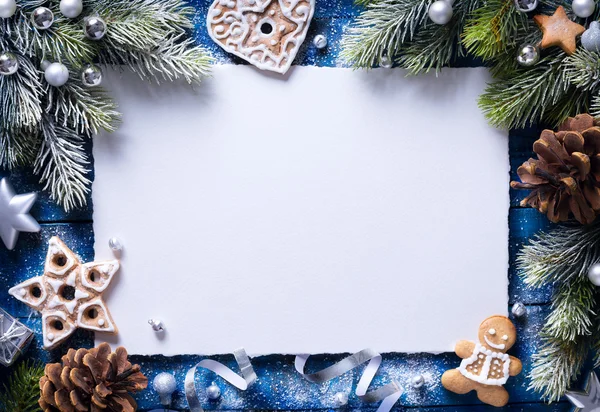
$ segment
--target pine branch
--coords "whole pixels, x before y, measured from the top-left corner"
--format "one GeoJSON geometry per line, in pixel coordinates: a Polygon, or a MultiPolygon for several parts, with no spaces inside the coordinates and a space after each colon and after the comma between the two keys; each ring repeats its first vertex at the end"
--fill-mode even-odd
{"type": "Polygon", "coordinates": [[[38,400],[40,395],[39,382],[40,378],[44,375],[44,367],[32,360],[20,363],[4,386],[4,390],[0,392],[0,412],[36,412],[41,410],[38,404],[38,400]]]}
{"type": "Polygon", "coordinates": [[[33,133],[24,133],[21,131],[6,132],[0,130],[0,168],[12,169],[19,166],[24,166],[33,163],[39,150],[39,140],[37,134],[33,133]]]}
{"type": "Polygon", "coordinates": [[[578,48],[574,54],[565,58],[564,63],[564,67],[566,79],[577,88],[596,92],[599,90],[600,84],[600,56],[598,53],[588,51],[582,48],[578,48]]]}

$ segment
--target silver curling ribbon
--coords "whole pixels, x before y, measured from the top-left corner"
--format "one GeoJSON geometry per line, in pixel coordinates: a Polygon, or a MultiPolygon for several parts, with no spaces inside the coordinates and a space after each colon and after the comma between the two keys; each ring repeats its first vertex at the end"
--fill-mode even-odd
{"type": "Polygon", "coordinates": [[[186,398],[191,412],[204,412],[200,400],[197,395],[195,384],[195,375],[198,368],[206,369],[216,374],[240,390],[247,390],[257,380],[257,376],[252,366],[249,358],[244,348],[241,348],[233,352],[236,361],[241,371],[241,376],[237,374],[232,370],[221,363],[213,360],[207,359],[201,361],[187,372],[184,385],[186,398]]]}
{"type": "Polygon", "coordinates": [[[362,401],[370,403],[382,401],[376,412],[388,412],[398,400],[403,392],[398,383],[394,381],[368,393],[368,389],[382,362],[382,356],[377,352],[371,349],[364,349],[342,360],[335,364],[315,373],[309,374],[304,373],[305,365],[310,355],[297,355],[295,359],[295,368],[305,379],[311,382],[320,384],[329,381],[346,373],[356,368],[364,363],[368,363],[357,385],[355,393],[362,401]]]}

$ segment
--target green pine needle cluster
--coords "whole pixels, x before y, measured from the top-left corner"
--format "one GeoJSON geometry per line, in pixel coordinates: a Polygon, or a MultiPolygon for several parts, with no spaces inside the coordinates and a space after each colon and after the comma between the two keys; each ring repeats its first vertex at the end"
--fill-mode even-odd
{"type": "Polygon", "coordinates": [[[0,50],[15,53],[20,66],[16,74],[0,76],[0,167],[11,169],[24,165],[32,166],[51,196],[68,211],[85,204],[90,189],[89,160],[84,149],[87,140],[101,131],[115,131],[121,117],[116,104],[106,92],[98,87],[88,88],[83,83],[79,74],[87,64],[101,64],[107,66],[127,66],[142,78],[158,82],[184,79],[189,83],[198,83],[208,74],[212,60],[204,49],[196,45],[189,35],[195,10],[187,5],[184,0],[85,0],[82,14],[76,19],[64,18],[59,9],[59,0],[19,0],[17,12],[12,18],[0,19],[0,50]],[[41,67],[43,61],[59,62],[67,66],[70,72],[69,81],[62,87],[53,87],[46,83],[41,67]],[[109,30],[102,40],[94,41],[86,38],[83,32],[83,19],[87,16],[101,16],[106,22],[109,30]],[[48,30],[37,30],[32,24],[30,17],[32,11],[39,6],[49,7],[56,17],[53,24],[48,30]]]}
{"type": "Polygon", "coordinates": [[[14,371],[0,392],[0,412],[36,412],[41,410],[38,404],[38,400],[40,396],[39,381],[44,373],[44,367],[38,363],[31,361],[27,361],[19,364],[14,371]]]}

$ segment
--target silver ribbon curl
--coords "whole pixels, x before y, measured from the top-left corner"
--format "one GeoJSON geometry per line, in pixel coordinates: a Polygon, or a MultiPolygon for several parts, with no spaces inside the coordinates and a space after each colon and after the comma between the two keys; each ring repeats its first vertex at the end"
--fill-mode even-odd
{"type": "Polygon", "coordinates": [[[11,325],[6,332],[2,333],[5,319],[4,315],[0,314],[0,351],[1,359],[6,363],[10,363],[13,357],[15,352],[9,350],[11,345],[17,352],[21,352],[21,348],[15,343],[12,341],[14,340],[18,341],[22,337],[26,335],[29,331],[26,327],[15,320],[13,320],[11,325]]]}
{"type": "Polygon", "coordinates": [[[213,360],[207,359],[201,361],[187,372],[184,384],[186,398],[191,412],[204,412],[198,397],[195,384],[195,375],[198,368],[206,369],[218,375],[237,388],[241,390],[246,390],[256,382],[257,376],[252,366],[249,358],[244,348],[241,348],[233,352],[234,357],[241,371],[241,376],[237,374],[232,370],[221,363],[213,360]]]}
{"type": "Polygon", "coordinates": [[[379,368],[382,361],[382,357],[378,352],[367,348],[347,357],[335,364],[315,373],[309,374],[304,373],[305,365],[310,355],[297,355],[295,359],[295,369],[307,380],[314,383],[324,383],[342,375],[359,366],[368,361],[368,363],[356,387],[355,393],[362,401],[370,403],[382,401],[376,412],[388,412],[398,400],[403,392],[397,382],[393,381],[375,390],[367,392],[370,385],[379,368]]]}

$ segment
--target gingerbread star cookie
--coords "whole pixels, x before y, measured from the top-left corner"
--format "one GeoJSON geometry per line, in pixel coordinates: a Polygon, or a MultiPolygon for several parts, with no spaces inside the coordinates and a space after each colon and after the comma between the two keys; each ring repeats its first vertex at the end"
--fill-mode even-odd
{"type": "Polygon", "coordinates": [[[102,295],[108,286],[119,267],[119,261],[95,262],[82,264],[76,255],[57,237],[52,237],[49,241],[49,247],[45,263],[44,273],[40,276],[29,279],[10,289],[9,293],[16,298],[42,314],[43,344],[45,349],[51,349],[55,347],[68,337],[78,328],[104,332],[117,333],[117,329],[103,300],[102,295]]]}
{"type": "Polygon", "coordinates": [[[552,16],[542,15],[538,15],[534,16],[534,20],[542,31],[543,35],[541,46],[544,49],[551,46],[557,46],[563,49],[569,55],[573,54],[576,49],[576,37],[581,34],[586,30],[583,26],[572,21],[567,16],[563,7],[560,5],[552,16]]]}

